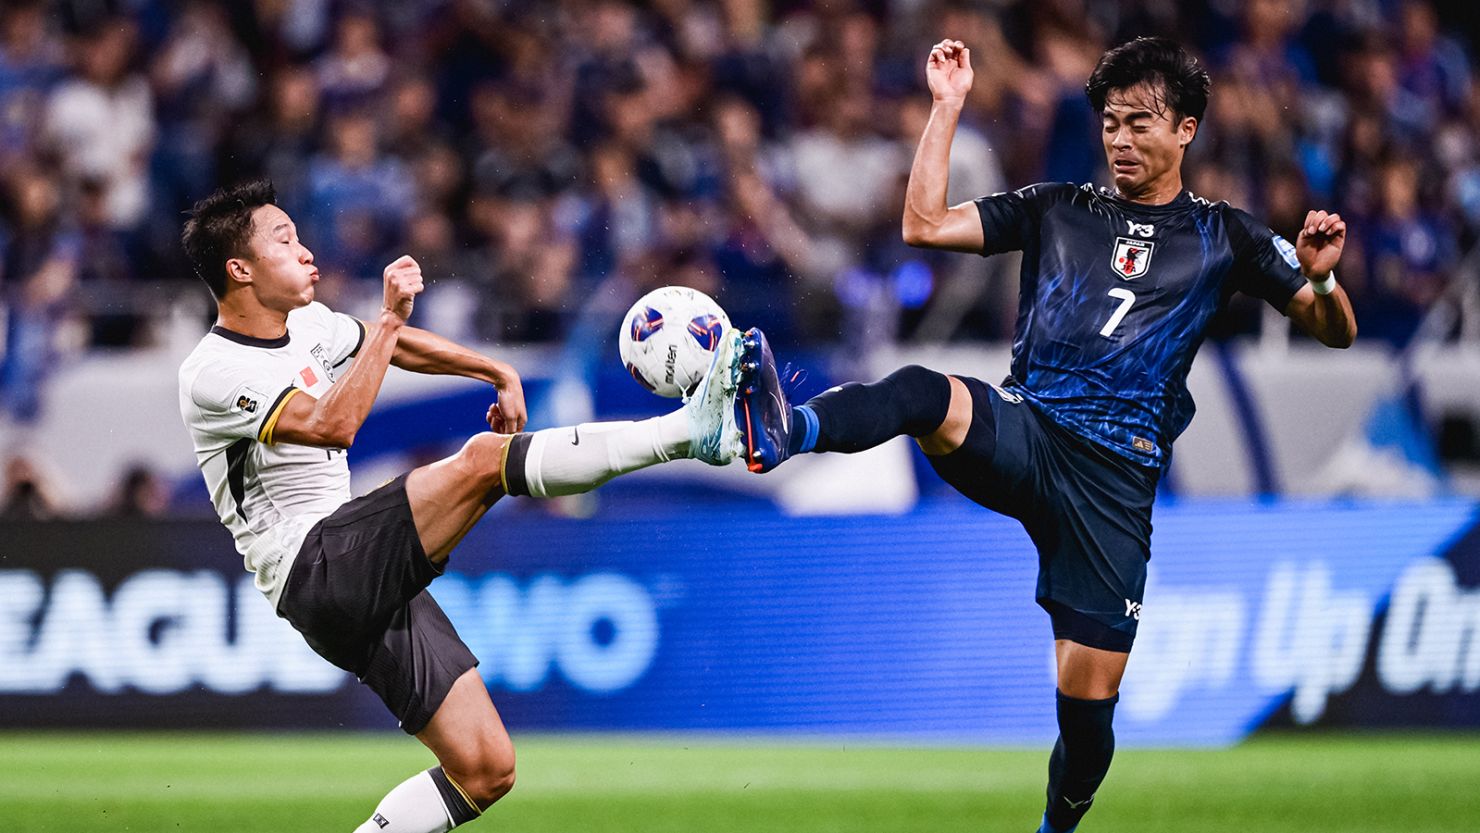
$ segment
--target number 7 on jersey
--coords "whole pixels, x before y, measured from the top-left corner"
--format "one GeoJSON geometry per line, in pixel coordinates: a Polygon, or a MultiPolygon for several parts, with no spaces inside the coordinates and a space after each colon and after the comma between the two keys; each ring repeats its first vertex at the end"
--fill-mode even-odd
{"type": "Polygon", "coordinates": [[[1109,338],[1126,315],[1136,299],[1135,294],[1128,289],[1117,287],[1109,290],[1107,294],[1111,297],[1120,299],[1120,304],[1103,327],[1098,333],[1102,336],[1109,338]]]}

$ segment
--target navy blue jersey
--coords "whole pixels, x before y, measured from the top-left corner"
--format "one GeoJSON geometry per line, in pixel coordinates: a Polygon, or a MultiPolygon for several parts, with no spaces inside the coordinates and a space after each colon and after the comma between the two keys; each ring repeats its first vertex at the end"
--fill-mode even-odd
{"type": "Polygon", "coordinates": [[[1162,206],[1141,205],[1118,198],[1108,189],[1066,184],[1042,184],[977,200],[987,255],[1016,250],[1023,252],[1019,306],[1008,387],[1025,397],[1058,424],[1139,464],[1159,467],[1167,461],[1171,443],[1185,429],[1195,410],[1185,379],[1212,316],[1235,291],[1260,297],[1282,312],[1304,282],[1292,245],[1240,210],[1181,192],[1175,200],[1162,206]]]}

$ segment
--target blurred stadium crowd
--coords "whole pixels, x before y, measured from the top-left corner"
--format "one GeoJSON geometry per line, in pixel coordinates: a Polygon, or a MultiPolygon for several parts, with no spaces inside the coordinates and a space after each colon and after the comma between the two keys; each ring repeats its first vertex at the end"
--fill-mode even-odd
{"type": "MultiPolygon", "coordinates": [[[[1480,99],[1472,65],[1476,21],[1467,4],[1407,0],[1204,0],[1200,2],[843,0],[693,0],[521,2],[514,0],[4,0],[0,14],[0,418],[34,419],[47,368],[89,349],[149,346],[179,304],[204,317],[208,301],[177,245],[183,210],[221,183],[270,176],[326,277],[319,297],[350,310],[378,293],[381,266],[405,251],[420,259],[455,336],[502,342],[559,342],[587,299],[618,282],[629,298],[645,287],[680,282],[711,291],[739,323],[764,326],[783,342],[1000,340],[1011,334],[1016,281],[984,279],[1016,265],[921,253],[900,243],[898,213],[913,147],[930,109],[921,66],[930,43],[949,35],[970,45],[977,78],[953,157],[953,201],[1045,180],[1103,180],[1097,120],[1081,87],[1105,47],[1139,34],[1170,34],[1192,47],[1214,72],[1213,101],[1189,160],[1189,188],[1243,206],[1292,239],[1307,207],[1336,208],[1354,229],[1340,272],[1358,310],[1363,337],[1401,346],[1447,285],[1477,279],[1463,258],[1480,236],[1480,99]]],[[[1237,303],[1216,326],[1217,339],[1258,329],[1260,308],[1237,303]]]]}

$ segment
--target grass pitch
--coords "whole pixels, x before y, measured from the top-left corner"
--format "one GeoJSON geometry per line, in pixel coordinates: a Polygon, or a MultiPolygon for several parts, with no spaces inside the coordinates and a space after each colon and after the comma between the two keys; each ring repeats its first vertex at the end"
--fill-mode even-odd
{"type": "MultiPolygon", "coordinates": [[[[683,737],[518,736],[519,786],[468,831],[702,833],[859,831],[865,833],[1034,830],[1041,811],[1047,750],[1021,751],[731,742],[683,737]]],[[[352,831],[391,786],[434,761],[415,741],[400,735],[0,733],[0,831],[7,833],[119,831],[315,831],[352,831]]],[[[1480,829],[1480,735],[1303,735],[1261,738],[1229,751],[1121,751],[1082,833],[1204,831],[1331,833],[1447,833],[1480,829]]]]}

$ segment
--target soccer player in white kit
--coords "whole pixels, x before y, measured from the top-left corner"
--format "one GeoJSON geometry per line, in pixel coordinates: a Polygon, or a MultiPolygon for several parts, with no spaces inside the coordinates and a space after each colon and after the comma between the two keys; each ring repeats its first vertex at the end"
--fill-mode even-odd
{"type": "Polygon", "coordinates": [[[600,423],[522,433],[527,418],[519,376],[511,366],[405,324],[424,285],[419,266],[407,255],[385,267],[383,307],[375,321],[362,322],[313,301],[319,271],[268,182],[255,182],[219,191],[196,204],[184,229],[182,245],[218,303],[218,320],[179,369],[180,407],[215,507],[267,599],[322,657],[352,673],[381,697],[405,730],[428,746],[441,764],[396,786],[357,830],[362,833],[436,833],[471,820],[511,789],[514,779],[513,745],[477,672],[475,659],[424,587],[443,571],[455,546],[502,494],[551,497],[587,491],[619,474],[681,457],[725,466],[739,447],[733,404],[741,376],[738,331],[727,331],[705,379],[680,410],[641,422],[600,423]],[[409,472],[364,496],[351,499],[346,455],[392,364],[415,372],[458,375],[488,382],[498,393],[486,416],[492,431],[473,436],[455,455],[409,472]]]}

